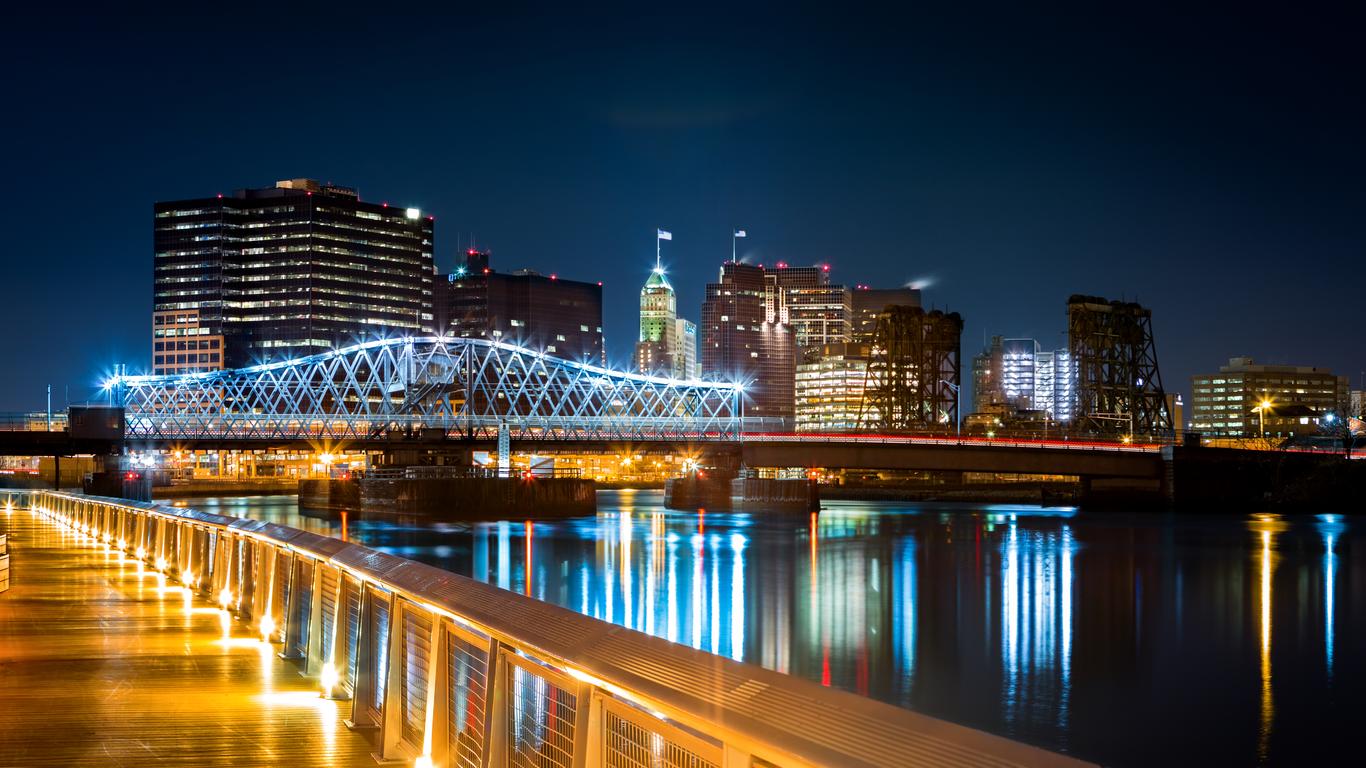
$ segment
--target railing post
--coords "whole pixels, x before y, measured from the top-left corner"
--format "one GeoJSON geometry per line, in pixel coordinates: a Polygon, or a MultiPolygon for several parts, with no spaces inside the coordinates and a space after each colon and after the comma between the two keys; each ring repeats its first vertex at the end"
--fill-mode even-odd
{"type": "Polygon", "coordinates": [[[581,682],[576,689],[575,738],[573,768],[585,768],[603,765],[603,743],[602,704],[594,686],[587,682],[581,682]]]}
{"type": "MultiPolygon", "coordinates": [[[[309,617],[308,643],[305,652],[305,674],[316,675],[320,673],[324,662],[323,654],[331,650],[322,648],[323,621],[322,610],[322,589],[325,561],[314,561],[313,569],[309,617]]],[[[334,620],[336,612],[334,607],[334,620]]]]}
{"type": "Polygon", "coordinates": [[[373,639],[368,629],[372,609],[369,591],[364,583],[357,583],[359,605],[357,617],[356,643],[350,652],[355,655],[347,659],[347,664],[355,667],[355,678],[352,691],[352,717],[342,722],[350,729],[354,730],[374,728],[374,724],[366,717],[373,683],[369,664],[373,639]]]}
{"type": "Polygon", "coordinates": [[[486,715],[484,725],[485,730],[483,744],[484,766],[491,768],[500,768],[508,764],[508,691],[509,683],[508,664],[504,661],[502,644],[495,639],[490,641],[488,652],[488,689],[486,693],[486,715]]]}
{"type": "Polygon", "coordinates": [[[390,608],[389,613],[388,648],[385,673],[386,682],[381,709],[380,752],[375,756],[384,761],[400,759],[403,755],[399,747],[402,736],[402,707],[400,700],[404,693],[400,672],[403,665],[400,656],[403,652],[405,625],[402,614],[406,607],[391,593],[389,599],[390,608]]]}
{"type": "MultiPolygon", "coordinates": [[[[257,624],[258,632],[262,621],[271,614],[271,603],[274,587],[275,559],[276,555],[275,548],[262,541],[258,541],[253,543],[258,564],[254,586],[252,613],[253,621],[257,624]]],[[[262,633],[264,642],[271,642],[268,633],[262,633]]]]}
{"type": "Polygon", "coordinates": [[[432,615],[432,631],[429,646],[426,716],[424,735],[424,752],[435,766],[449,766],[449,705],[451,698],[447,639],[449,635],[445,622],[440,615],[432,615]]]}
{"type": "MultiPolygon", "coordinates": [[[[286,571],[286,577],[290,585],[288,602],[283,605],[280,624],[283,646],[279,655],[282,659],[296,659],[300,657],[295,650],[296,644],[302,630],[297,621],[302,601],[300,584],[296,583],[296,576],[304,566],[304,556],[294,552],[290,557],[286,571]]],[[[313,621],[310,615],[309,622],[313,621]]]]}

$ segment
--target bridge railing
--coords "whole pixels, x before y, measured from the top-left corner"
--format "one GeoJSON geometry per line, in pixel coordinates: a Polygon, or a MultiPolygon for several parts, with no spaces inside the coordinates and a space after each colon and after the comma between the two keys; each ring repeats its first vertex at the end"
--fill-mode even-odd
{"type": "Polygon", "coordinates": [[[375,730],[378,756],[420,766],[460,766],[751,768],[759,766],[990,765],[1079,765],[1064,757],[760,668],[694,650],[409,560],[289,527],[146,503],[34,490],[0,496],[9,509],[26,506],[157,570],[233,614],[317,679],[322,694],[351,701],[350,727],[375,730]]]}
{"type": "Polygon", "coordinates": [[[0,412],[0,431],[65,431],[68,427],[68,414],[64,411],[56,411],[49,416],[46,412],[0,412]]]}
{"type": "Polygon", "coordinates": [[[494,416],[396,416],[349,414],[320,417],[306,414],[172,413],[140,411],[127,413],[126,437],[136,439],[311,439],[362,440],[427,430],[442,430],[451,438],[497,439],[500,427],[507,426],[513,440],[649,440],[734,441],[746,425],[741,419],[683,415],[664,417],[622,415],[589,417],[494,416]]]}
{"type": "Polygon", "coordinates": [[[1174,442],[1169,438],[1142,436],[1127,441],[1122,438],[1078,435],[1058,436],[1010,434],[993,437],[949,434],[803,431],[799,432],[746,432],[741,439],[746,442],[832,443],[898,444],[917,445],[1008,448],[1037,448],[1088,451],[1138,452],[1152,453],[1174,442]]]}

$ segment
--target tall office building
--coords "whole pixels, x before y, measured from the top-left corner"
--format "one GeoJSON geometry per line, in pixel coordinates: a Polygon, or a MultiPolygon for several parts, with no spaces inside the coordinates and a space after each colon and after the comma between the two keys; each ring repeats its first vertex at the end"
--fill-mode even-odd
{"type": "Polygon", "coordinates": [[[813,350],[828,344],[838,344],[849,340],[852,310],[850,291],[844,286],[830,284],[830,266],[793,267],[781,261],[775,267],[763,268],[765,284],[765,316],[769,321],[792,325],[796,347],[805,350],[813,350]]]}
{"type": "Polygon", "coordinates": [[[698,325],[690,320],[680,318],[675,320],[675,339],[674,356],[675,366],[674,377],[691,381],[699,377],[698,344],[698,325]]]}
{"type": "Polygon", "coordinates": [[[701,318],[701,367],[702,375],[747,383],[745,415],[749,417],[769,417],[790,419],[794,413],[795,336],[790,312],[776,274],[772,275],[762,267],[728,262],[721,267],[718,282],[707,284],[701,318]]]}
{"type": "Polygon", "coordinates": [[[681,379],[697,379],[697,327],[695,323],[678,317],[675,293],[662,268],[656,266],[641,289],[640,298],[640,330],[634,358],[636,369],[645,373],[681,379]]]}
{"type": "Polygon", "coordinates": [[[1035,339],[1005,339],[996,335],[988,348],[973,358],[974,413],[1010,416],[1025,411],[1040,412],[1053,422],[1067,422],[1073,418],[1075,410],[1076,367],[1068,350],[1044,351],[1035,339]]]}
{"type": "Polygon", "coordinates": [[[555,274],[547,276],[525,269],[509,273],[500,273],[491,268],[488,253],[471,249],[465,253],[463,262],[447,278],[440,317],[443,332],[452,336],[485,339],[518,344],[563,359],[600,364],[604,361],[601,284],[564,279],[555,274]]]}
{"type": "Polygon", "coordinates": [[[1192,376],[1191,430],[1210,436],[1241,437],[1259,437],[1264,431],[1267,437],[1284,437],[1317,433],[1321,417],[1329,411],[1339,414],[1349,406],[1348,380],[1322,368],[1301,366],[1256,365],[1251,357],[1232,358],[1217,373],[1192,376]]]}
{"type": "Polygon", "coordinates": [[[362,202],[354,189],[303,179],[281,181],[271,188],[239,190],[233,194],[154,204],[153,371],[161,374],[234,367],[315,354],[362,340],[390,335],[431,333],[435,328],[432,303],[434,220],[417,209],[362,202]]]}

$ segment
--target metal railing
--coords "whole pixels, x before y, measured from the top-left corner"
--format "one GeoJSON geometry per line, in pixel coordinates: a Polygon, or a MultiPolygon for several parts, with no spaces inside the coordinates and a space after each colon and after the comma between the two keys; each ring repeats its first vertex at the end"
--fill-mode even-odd
{"type": "Polygon", "coordinates": [[[9,588],[9,569],[8,538],[8,534],[0,534],[0,593],[6,592],[9,588]]]}
{"type": "Polygon", "coordinates": [[[0,412],[0,431],[66,431],[68,427],[68,415],[66,411],[54,411],[50,416],[45,412],[0,412]]]}
{"type": "Polygon", "coordinates": [[[161,505],[44,491],[0,494],[0,502],[31,509],[155,568],[235,615],[316,678],[323,694],[353,702],[349,727],[377,729],[377,756],[432,767],[518,766],[696,768],[752,768],[756,766],[860,766],[922,764],[972,766],[1081,765],[1072,759],[656,638],[409,560],[288,527],[161,505]]]}
{"type": "Polygon", "coordinates": [[[1083,436],[1050,437],[1013,435],[992,437],[948,434],[887,433],[867,432],[809,432],[747,433],[742,436],[743,442],[755,443],[766,442],[819,444],[824,443],[843,443],[1012,448],[1149,453],[1158,452],[1163,446],[1172,444],[1171,439],[1156,439],[1144,435],[1129,441],[1083,436]]]}

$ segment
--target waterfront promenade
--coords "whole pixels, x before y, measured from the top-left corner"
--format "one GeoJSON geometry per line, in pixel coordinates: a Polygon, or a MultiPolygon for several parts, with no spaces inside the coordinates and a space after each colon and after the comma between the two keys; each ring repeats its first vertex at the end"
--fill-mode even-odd
{"type": "Polygon", "coordinates": [[[0,511],[0,530],[8,528],[13,565],[10,591],[0,594],[0,768],[95,766],[374,766],[373,747],[362,733],[349,731],[341,722],[350,712],[350,702],[322,699],[315,684],[239,623],[129,558],[82,542],[76,531],[24,510],[0,511]]]}
{"type": "Polygon", "coordinates": [[[395,764],[421,766],[685,766],[692,768],[841,765],[1075,766],[1076,760],[626,630],[401,558],[291,529],[191,511],[44,492],[31,497],[37,511],[6,502],[0,517],[11,538],[14,589],[0,599],[0,766],[85,765],[372,765],[374,753],[395,764]],[[301,675],[322,660],[321,688],[353,699],[342,704],[319,696],[318,677],[301,675]],[[238,613],[202,604],[207,593],[238,613]],[[258,618],[259,639],[241,618],[258,618]],[[167,572],[194,589],[167,584],[167,572]],[[296,661],[281,661],[274,640],[296,661]]]}

